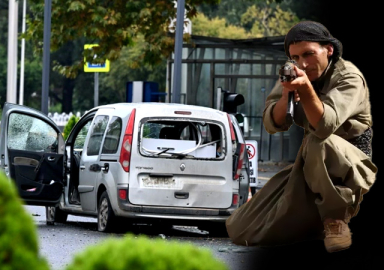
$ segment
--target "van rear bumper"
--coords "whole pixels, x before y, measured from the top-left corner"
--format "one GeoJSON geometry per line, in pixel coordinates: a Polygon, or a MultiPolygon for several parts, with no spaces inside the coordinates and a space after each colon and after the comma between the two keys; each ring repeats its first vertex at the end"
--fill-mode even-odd
{"type": "Polygon", "coordinates": [[[119,199],[118,202],[120,210],[119,215],[127,217],[140,217],[172,219],[199,220],[224,221],[236,210],[237,206],[235,206],[225,209],[211,209],[191,208],[169,207],[143,206],[139,206],[130,204],[129,202],[123,201],[119,199]]]}

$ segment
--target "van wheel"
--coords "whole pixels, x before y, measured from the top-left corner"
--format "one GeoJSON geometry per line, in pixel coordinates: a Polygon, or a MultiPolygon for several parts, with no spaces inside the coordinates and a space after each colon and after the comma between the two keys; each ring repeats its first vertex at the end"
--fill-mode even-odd
{"type": "Polygon", "coordinates": [[[47,221],[47,225],[54,225],[55,222],[64,223],[67,221],[68,213],[67,213],[63,211],[57,206],[48,206],[46,207],[47,221]]]}
{"type": "Polygon", "coordinates": [[[98,214],[97,222],[98,224],[98,231],[103,232],[107,232],[112,230],[113,229],[116,218],[112,208],[110,202],[108,195],[106,191],[104,191],[101,196],[99,201],[98,214]]]}
{"type": "Polygon", "coordinates": [[[64,223],[67,221],[68,213],[67,213],[63,211],[58,207],[52,207],[54,210],[54,220],[55,222],[64,223]]]}

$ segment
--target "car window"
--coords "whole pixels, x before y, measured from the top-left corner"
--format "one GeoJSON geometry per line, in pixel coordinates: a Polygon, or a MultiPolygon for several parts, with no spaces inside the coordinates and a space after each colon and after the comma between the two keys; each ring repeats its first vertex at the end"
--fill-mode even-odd
{"type": "Polygon", "coordinates": [[[180,157],[180,154],[184,154],[188,155],[188,158],[212,158],[214,159],[223,157],[225,154],[225,147],[221,147],[224,136],[223,135],[223,129],[219,124],[211,122],[199,121],[194,122],[190,121],[160,120],[150,120],[144,122],[141,126],[141,135],[142,133],[140,152],[145,155],[159,157],[180,157]]]}
{"type": "Polygon", "coordinates": [[[87,155],[91,156],[92,155],[98,155],[100,150],[103,137],[104,133],[106,129],[109,117],[107,116],[97,116],[94,120],[91,127],[91,132],[89,140],[87,147],[87,155]]]}
{"type": "Polygon", "coordinates": [[[85,143],[85,141],[87,134],[92,122],[92,119],[88,119],[90,120],[81,128],[79,132],[76,136],[76,138],[74,144],[74,150],[78,151],[82,151],[85,143]]]}
{"type": "Polygon", "coordinates": [[[104,141],[102,152],[104,154],[113,154],[117,152],[122,128],[122,119],[119,117],[113,117],[108,127],[104,141]]]}
{"type": "Polygon", "coordinates": [[[28,115],[16,113],[12,113],[9,117],[8,128],[8,139],[7,144],[9,149],[24,150],[28,151],[51,152],[57,152],[58,138],[59,135],[54,128],[47,123],[37,118],[28,115]]]}

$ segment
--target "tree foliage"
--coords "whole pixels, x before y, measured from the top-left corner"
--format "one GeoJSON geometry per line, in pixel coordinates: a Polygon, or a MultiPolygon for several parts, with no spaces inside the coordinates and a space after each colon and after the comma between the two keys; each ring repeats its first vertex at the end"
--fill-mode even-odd
{"type": "Polygon", "coordinates": [[[193,34],[196,35],[215,37],[221,38],[236,39],[244,39],[252,37],[250,34],[246,32],[244,28],[233,25],[228,24],[224,18],[217,17],[210,19],[204,15],[205,14],[200,13],[192,20],[193,34]]]}
{"type": "Polygon", "coordinates": [[[6,52],[4,47],[0,47],[0,99],[1,105],[5,100],[6,102],[6,94],[7,76],[7,69],[6,52]]]}
{"type": "Polygon", "coordinates": [[[68,137],[70,133],[75,125],[79,120],[80,118],[75,115],[72,115],[68,120],[67,124],[64,126],[63,133],[63,138],[66,140],[68,137]]]}
{"type": "Polygon", "coordinates": [[[236,26],[241,27],[241,15],[245,13],[248,7],[255,4],[258,0],[239,0],[235,1],[231,0],[222,0],[216,4],[203,4],[198,7],[198,11],[203,14],[211,20],[215,18],[224,18],[227,24],[236,26]]]}
{"type": "Polygon", "coordinates": [[[286,0],[279,1],[277,0],[257,0],[251,1],[247,0],[237,1],[222,0],[224,1],[218,5],[218,11],[208,12],[206,6],[202,8],[208,15],[200,13],[192,20],[193,34],[197,35],[236,39],[256,38],[285,35],[290,28],[300,20],[290,9],[286,0]],[[232,12],[232,14],[237,14],[236,18],[231,15],[231,11],[243,10],[245,12],[232,12]],[[245,4],[250,4],[252,1],[252,5],[245,6],[245,4]],[[219,15],[213,18],[213,14],[219,15]]]}
{"type": "MultiPolygon", "coordinates": [[[[203,4],[198,7],[198,12],[202,13],[210,19],[219,18],[224,18],[228,24],[240,27],[244,27],[248,32],[252,27],[247,27],[242,24],[242,20],[243,15],[249,7],[254,6],[260,7],[268,5],[274,5],[278,4],[285,10],[293,6],[301,7],[300,3],[304,1],[282,0],[239,0],[235,1],[231,0],[222,0],[216,4],[203,4]]],[[[306,1],[312,1],[308,0],[306,1]]]]}
{"type": "Polygon", "coordinates": [[[6,34],[8,30],[8,1],[0,1],[0,104],[2,105],[6,100],[7,77],[7,49],[8,37],[6,34]]]}
{"type": "MultiPolygon", "coordinates": [[[[173,1],[165,0],[150,0],[146,1],[134,0],[111,0],[80,0],[76,1],[68,0],[52,0],[51,21],[51,50],[55,51],[69,41],[85,38],[87,43],[100,45],[88,50],[84,50],[80,59],[70,66],[55,63],[54,69],[68,77],[75,78],[79,70],[83,69],[85,61],[95,63],[104,63],[106,59],[114,61],[119,57],[124,46],[133,46],[135,37],[139,35],[143,36],[147,46],[138,60],[154,64],[161,62],[164,56],[170,55],[174,48],[174,38],[169,33],[169,26],[171,18],[176,18],[176,9],[173,1]]],[[[25,37],[35,41],[36,50],[41,52],[42,48],[44,17],[44,0],[29,0],[33,16],[27,17],[28,29],[25,37]]],[[[196,6],[205,3],[215,4],[221,0],[185,0],[185,6],[186,18],[193,18],[197,13],[196,6]]]]}
{"type": "Polygon", "coordinates": [[[298,22],[299,22],[299,18],[289,9],[283,9],[284,7],[280,4],[273,1],[266,0],[265,2],[250,6],[247,10],[241,17],[241,24],[245,27],[249,26],[251,35],[257,38],[270,36],[274,36],[285,35],[292,26],[298,22]]]}
{"type": "Polygon", "coordinates": [[[166,74],[166,58],[164,57],[160,59],[160,63],[156,65],[140,62],[140,57],[145,49],[146,43],[143,36],[140,35],[135,38],[135,46],[131,47],[123,47],[119,59],[116,60],[110,68],[110,72],[103,74],[100,78],[100,84],[104,87],[100,92],[100,103],[115,102],[122,102],[126,100],[126,86],[128,81],[151,81],[159,83],[159,92],[165,92],[166,74]]]}
{"type": "Polygon", "coordinates": [[[23,203],[18,195],[15,182],[10,180],[4,173],[3,171],[0,171],[0,253],[0,270],[22,270],[27,268],[33,270],[48,270],[49,266],[46,258],[40,256],[39,251],[36,226],[32,218],[23,207],[23,203]]]}
{"type": "MultiPolygon", "coordinates": [[[[36,109],[40,108],[41,94],[41,86],[42,80],[41,76],[42,68],[42,58],[38,55],[33,55],[32,42],[26,40],[25,45],[24,74],[24,83],[23,104],[36,109]]],[[[8,60],[7,58],[8,36],[8,1],[0,1],[0,106],[6,101],[7,95],[7,78],[8,68],[7,64],[8,60]]],[[[16,85],[18,91],[20,87],[19,83],[21,74],[19,72],[17,77],[18,79],[16,85]]],[[[20,8],[22,2],[19,4],[19,18],[22,18],[22,8],[20,8]]],[[[21,52],[21,39],[19,39],[17,51],[21,52]]],[[[20,64],[21,56],[18,54],[18,72],[20,69],[20,64]]],[[[19,19],[19,34],[21,31],[21,19],[19,19]]],[[[27,7],[27,12],[29,12],[28,5],[27,7]]],[[[16,100],[20,100],[18,96],[16,100]]]]}

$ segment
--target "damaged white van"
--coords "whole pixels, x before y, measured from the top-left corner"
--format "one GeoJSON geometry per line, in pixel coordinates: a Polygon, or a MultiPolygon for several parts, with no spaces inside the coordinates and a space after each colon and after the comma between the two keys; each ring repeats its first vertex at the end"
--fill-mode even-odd
{"type": "Polygon", "coordinates": [[[98,230],[103,232],[113,229],[122,218],[134,223],[140,220],[170,220],[174,225],[198,223],[203,226],[209,224],[220,222],[224,225],[226,218],[237,208],[247,201],[249,189],[249,178],[248,157],[245,153],[245,142],[239,126],[234,116],[218,110],[199,106],[163,103],[122,103],[99,106],[90,110],[77,122],[66,141],[64,141],[60,130],[51,119],[39,111],[27,107],[5,102],[3,107],[0,142],[1,168],[10,179],[15,182],[21,197],[27,205],[47,206],[47,223],[65,222],[68,215],[97,216],[98,230]]]}

